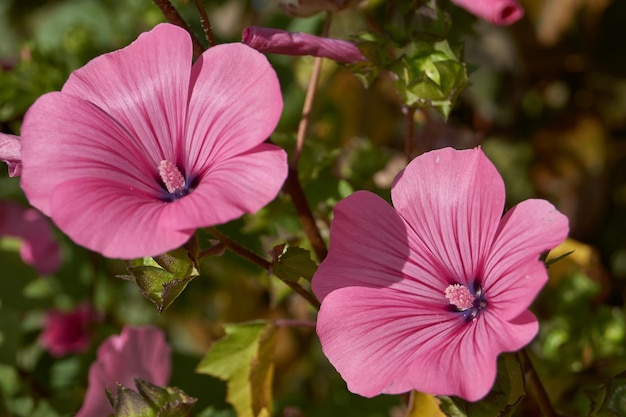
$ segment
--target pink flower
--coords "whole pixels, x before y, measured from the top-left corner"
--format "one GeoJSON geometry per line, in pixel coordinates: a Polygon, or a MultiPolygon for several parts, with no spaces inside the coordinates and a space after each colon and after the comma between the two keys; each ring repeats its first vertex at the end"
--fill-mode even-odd
{"type": "Polygon", "coordinates": [[[399,394],[413,389],[436,395],[457,395],[472,402],[488,394],[496,375],[496,358],[502,352],[515,351],[532,341],[538,330],[537,320],[527,309],[548,278],[545,267],[538,258],[542,251],[556,246],[567,236],[568,220],[546,201],[534,199],[521,202],[501,217],[505,199],[504,184],[496,169],[480,149],[459,151],[447,148],[424,154],[413,161],[398,175],[391,191],[394,208],[372,193],[359,191],[337,204],[331,229],[329,254],[313,278],[313,290],[322,303],[316,326],[323,351],[354,393],[369,397],[382,393],[399,394]]]}
{"type": "Polygon", "coordinates": [[[452,0],[452,2],[465,9],[469,12],[479,17],[497,25],[510,25],[516,22],[523,17],[524,13],[523,10],[516,0],[452,0]]]}
{"type": "Polygon", "coordinates": [[[21,240],[20,255],[23,261],[32,266],[42,275],[54,274],[60,266],[61,260],[59,247],[53,236],[50,223],[41,213],[34,209],[25,207],[18,203],[10,201],[0,201],[0,236],[8,236],[17,238],[21,240]]]}
{"type": "Polygon", "coordinates": [[[51,355],[57,357],[61,357],[73,353],[83,352],[87,350],[91,341],[91,336],[90,327],[97,319],[97,313],[87,304],[83,304],[71,311],[66,311],[53,309],[46,312],[44,330],[40,337],[40,342],[51,355]]]}
{"type": "Polygon", "coordinates": [[[9,172],[9,176],[14,177],[20,175],[22,170],[21,161],[21,147],[20,138],[16,136],[2,133],[0,133],[0,161],[5,162],[8,166],[9,172]]]}
{"type": "Polygon", "coordinates": [[[125,326],[120,335],[107,338],[99,347],[97,353],[97,360],[90,367],[88,389],[82,406],[75,417],[106,417],[113,413],[113,408],[107,398],[105,389],[109,390],[113,395],[116,391],[116,382],[134,389],[134,378],[139,378],[160,386],[166,385],[169,381],[171,365],[171,351],[165,339],[164,333],[156,327],[135,327],[125,326]]]}
{"type": "Polygon", "coordinates": [[[287,175],[286,154],[282,149],[264,142],[275,128],[282,111],[282,99],[277,76],[263,55],[242,44],[225,44],[210,48],[192,65],[192,43],[185,30],[170,24],[160,24],[125,48],[96,58],[83,67],[73,72],[61,91],[49,93],[39,98],[27,112],[22,128],[22,187],[31,203],[48,216],[77,243],[108,257],[128,259],[159,254],[184,244],[197,228],[223,223],[261,208],[277,195],[287,175]]]}
{"type": "Polygon", "coordinates": [[[304,33],[297,32],[293,33],[282,30],[254,26],[246,28],[243,32],[242,37],[242,42],[247,45],[261,52],[300,56],[305,55],[328,58],[343,63],[351,63],[367,60],[360,51],[357,46],[347,41],[320,37],[304,33]]]}

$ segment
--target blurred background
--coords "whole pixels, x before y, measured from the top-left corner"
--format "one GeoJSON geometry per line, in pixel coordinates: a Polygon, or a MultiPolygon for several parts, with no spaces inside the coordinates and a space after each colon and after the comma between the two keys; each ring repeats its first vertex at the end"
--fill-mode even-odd
{"type": "MultiPolygon", "coordinates": [[[[441,147],[467,148],[481,145],[503,175],[507,188],[507,207],[536,196],[551,201],[570,218],[571,237],[552,253],[575,252],[550,267],[550,281],[532,308],[541,320],[540,334],[531,346],[532,357],[557,407],[568,415],[589,415],[600,395],[626,385],[617,375],[626,370],[626,113],[626,2],[622,0],[522,0],[526,17],[509,28],[497,27],[477,19],[447,1],[441,4],[451,17],[453,39],[462,44],[470,80],[446,120],[436,111],[420,110],[413,115],[412,156],[441,147]]],[[[69,416],[79,408],[87,385],[87,373],[99,343],[125,325],[155,323],[164,328],[174,349],[172,383],[198,399],[196,414],[227,416],[235,414],[225,400],[225,382],[193,371],[211,344],[225,333],[220,325],[260,318],[314,320],[314,311],[282,283],[249,263],[229,254],[204,260],[200,274],[168,310],[159,315],[134,284],[115,277],[125,273],[124,262],[107,260],[75,245],[58,230],[54,233],[62,247],[62,269],[44,278],[20,260],[17,240],[0,235],[0,416],[69,416]],[[59,358],[51,356],[38,341],[49,309],[69,310],[86,302],[101,313],[88,351],[59,358]]],[[[0,131],[19,135],[21,120],[31,104],[43,93],[60,89],[70,73],[94,57],[125,46],[164,19],[159,9],[149,0],[0,0],[0,131]]],[[[366,89],[348,67],[325,61],[300,168],[303,187],[326,238],[334,204],[357,189],[369,189],[388,199],[392,178],[406,163],[406,117],[392,78],[383,73],[366,89]]],[[[403,416],[404,399],[388,395],[366,400],[352,394],[322,354],[313,328],[284,326],[278,330],[274,384],[274,414],[288,416],[403,416]]],[[[324,15],[301,18],[286,17],[271,0],[216,0],[204,2],[218,42],[239,42],[244,27],[256,25],[320,34],[324,15]]],[[[309,247],[288,196],[282,195],[261,211],[223,226],[219,229],[264,257],[279,242],[309,247]]],[[[272,140],[291,153],[314,58],[268,55],[280,78],[285,104],[284,114],[272,140]]],[[[362,31],[382,25],[384,1],[368,1],[333,14],[329,36],[350,40],[362,31]]],[[[0,167],[0,199],[27,203],[16,178],[9,178],[5,166],[0,167]]],[[[194,1],[172,1],[199,39],[204,40],[194,1]]],[[[515,415],[537,415],[531,401],[523,401],[515,415]]],[[[205,247],[209,235],[199,235],[205,247]]]]}

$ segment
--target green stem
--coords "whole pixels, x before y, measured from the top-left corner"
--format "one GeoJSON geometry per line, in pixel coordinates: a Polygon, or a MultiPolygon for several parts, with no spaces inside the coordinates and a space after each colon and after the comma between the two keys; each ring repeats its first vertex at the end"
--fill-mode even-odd
{"type": "MultiPolygon", "coordinates": [[[[272,273],[272,263],[264,259],[231,239],[212,226],[206,229],[210,233],[231,251],[240,256],[257,265],[269,273],[272,273]]],[[[285,280],[278,277],[283,282],[293,290],[304,298],[318,311],[320,307],[320,303],[311,293],[294,281],[285,280]]]]}
{"type": "Polygon", "coordinates": [[[152,0],[158,6],[165,17],[167,21],[184,29],[188,32],[191,37],[193,46],[194,56],[196,58],[200,56],[204,50],[203,46],[197,38],[192,32],[182,17],[177,11],[174,7],[169,0],[152,0]]]}
{"type": "Polygon", "coordinates": [[[527,384],[529,385],[537,403],[544,417],[559,417],[559,416],[554,409],[549,397],[538,375],[528,352],[527,348],[525,348],[516,353],[524,371],[527,384]]]}

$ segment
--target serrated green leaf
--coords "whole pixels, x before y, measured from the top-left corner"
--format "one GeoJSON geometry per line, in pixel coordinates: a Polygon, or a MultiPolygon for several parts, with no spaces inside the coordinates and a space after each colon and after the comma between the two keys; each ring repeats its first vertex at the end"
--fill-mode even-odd
{"type": "Polygon", "coordinates": [[[272,264],[272,272],[278,277],[286,281],[297,281],[301,278],[311,280],[317,269],[317,264],[311,259],[310,252],[306,249],[290,246],[279,256],[277,261],[272,264]]]}
{"type": "Polygon", "coordinates": [[[514,354],[509,353],[505,353],[498,358],[498,372],[496,380],[489,394],[483,399],[477,402],[470,402],[457,397],[439,397],[441,403],[440,407],[447,417],[507,417],[512,416],[515,410],[525,395],[525,386],[524,377],[521,365],[517,360],[514,354]]]}
{"type": "Polygon", "coordinates": [[[271,414],[272,395],[273,359],[275,329],[273,325],[266,322],[257,321],[248,323],[225,325],[226,335],[214,344],[197,368],[197,372],[211,375],[227,381],[227,401],[236,409],[238,417],[257,417],[271,414]]]}

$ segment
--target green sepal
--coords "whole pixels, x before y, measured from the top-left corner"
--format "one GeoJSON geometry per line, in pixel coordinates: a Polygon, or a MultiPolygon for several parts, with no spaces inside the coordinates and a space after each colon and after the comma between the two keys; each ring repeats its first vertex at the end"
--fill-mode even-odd
{"type": "Polygon", "coordinates": [[[157,415],[155,411],[152,407],[149,402],[136,392],[118,383],[114,403],[114,413],[115,417],[156,417],[157,415]]]}
{"type": "Polygon", "coordinates": [[[157,413],[156,417],[186,417],[197,400],[178,388],[174,387],[160,387],[149,382],[139,379],[135,379],[135,384],[139,393],[144,399],[150,403],[153,408],[157,413]]]}

